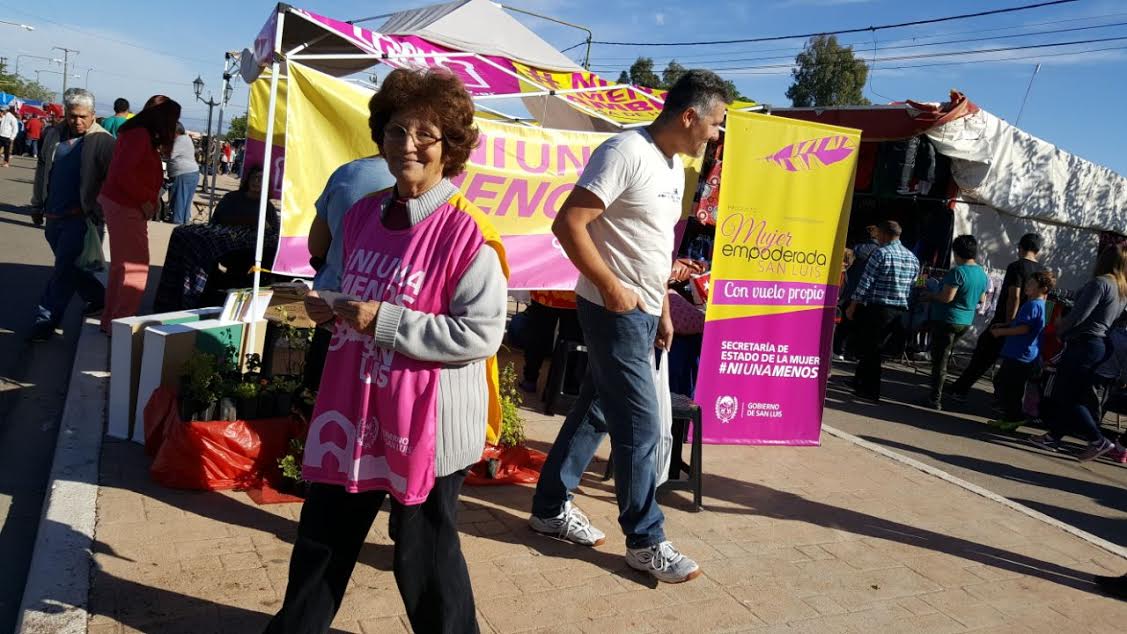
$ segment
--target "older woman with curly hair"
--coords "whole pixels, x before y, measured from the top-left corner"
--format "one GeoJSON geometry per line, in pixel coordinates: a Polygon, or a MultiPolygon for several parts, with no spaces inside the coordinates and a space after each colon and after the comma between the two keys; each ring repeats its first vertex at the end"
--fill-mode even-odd
{"type": "Polygon", "coordinates": [[[450,73],[394,70],[369,103],[371,134],[397,183],[393,188],[364,197],[348,211],[342,226],[343,264],[340,295],[310,293],[305,303],[312,319],[335,329],[305,447],[303,478],[312,483],[301,513],[284,604],[266,631],[291,633],[328,632],[368,531],[387,494],[391,493],[390,532],[395,542],[394,575],[411,624],[415,632],[477,632],[473,594],[457,531],[458,497],[467,467],[479,460],[496,395],[488,361],[500,347],[506,317],[507,267],[499,237],[486,218],[448,179],[461,173],[478,139],[471,100],[460,80],[450,73]]]}

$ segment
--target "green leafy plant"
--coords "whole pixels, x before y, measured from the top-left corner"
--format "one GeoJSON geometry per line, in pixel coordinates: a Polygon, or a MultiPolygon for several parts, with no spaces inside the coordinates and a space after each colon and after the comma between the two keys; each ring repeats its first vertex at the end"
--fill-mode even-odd
{"type": "Polygon", "coordinates": [[[302,482],[302,468],[304,448],[304,443],[301,439],[295,438],[290,440],[288,451],[277,463],[283,477],[298,483],[302,482]]]}
{"type": "Polygon", "coordinates": [[[270,383],[270,391],[282,394],[293,394],[302,386],[301,382],[296,378],[285,376],[274,376],[270,383]]]}
{"type": "Polygon", "coordinates": [[[234,385],[232,392],[232,396],[236,398],[249,399],[255,398],[259,393],[259,385],[255,382],[241,382],[234,385]]]}
{"type": "Polygon", "coordinates": [[[513,364],[509,363],[501,370],[499,386],[502,419],[498,445],[505,447],[513,447],[522,446],[526,440],[524,421],[518,410],[523,403],[523,398],[518,387],[518,380],[517,373],[513,364]]]}
{"type": "Polygon", "coordinates": [[[283,307],[280,311],[282,321],[278,326],[280,339],[285,342],[287,348],[290,352],[286,357],[286,372],[292,375],[300,375],[304,373],[305,360],[313,339],[314,329],[310,328],[296,328],[293,324],[297,316],[289,314],[283,307]]]}
{"type": "Polygon", "coordinates": [[[182,397],[199,403],[206,404],[215,402],[222,396],[223,386],[223,378],[219,371],[219,363],[214,355],[207,353],[197,352],[185,362],[182,370],[184,393],[182,397]]]}

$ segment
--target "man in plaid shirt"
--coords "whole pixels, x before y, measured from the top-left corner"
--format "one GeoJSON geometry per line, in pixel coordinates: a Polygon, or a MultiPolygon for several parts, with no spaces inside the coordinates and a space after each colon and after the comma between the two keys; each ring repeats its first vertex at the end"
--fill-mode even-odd
{"type": "Polygon", "coordinates": [[[892,325],[907,312],[910,293],[920,271],[920,265],[916,256],[905,248],[899,240],[902,232],[900,225],[893,221],[885,221],[878,226],[877,238],[881,246],[869,259],[846,312],[847,319],[856,320],[854,341],[859,357],[852,388],[858,398],[875,402],[880,400],[881,368],[881,344],[892,325]]]}

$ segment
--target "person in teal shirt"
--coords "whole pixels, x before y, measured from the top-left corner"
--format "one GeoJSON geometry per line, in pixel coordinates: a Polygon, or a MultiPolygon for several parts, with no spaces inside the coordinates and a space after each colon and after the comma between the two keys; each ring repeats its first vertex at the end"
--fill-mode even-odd
{"type": "Polygon", "coordinates": [[[133,115],[129,112],[130,106],[129,101],[121,97],[114,100],[114,116],[103,119],[100,125],[116,138],[118,129],[133,115]]]}
{"type": "Polygon", "coordinates": [[[985,271],[976,263],[977,251],[977,240],[971,235],[961,235],[954,239],[952,249],[956,265],[943,277],[941,290],[930,295],[930,309],[929,314],[930,326],[932,371],[930,393],[924,404],[931,409],[942,410],[942,391],[944,386],[946,370],[954,345],[969,328],[973,321],[978,304],[982,301],[989,284],[985,271]]]}

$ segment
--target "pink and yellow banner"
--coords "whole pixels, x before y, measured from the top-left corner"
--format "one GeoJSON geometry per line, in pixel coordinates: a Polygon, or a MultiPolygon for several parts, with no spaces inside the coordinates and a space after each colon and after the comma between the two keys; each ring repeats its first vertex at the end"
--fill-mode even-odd
{"type": "Polygon", "coordinates": [[[704,412],[703,435],[705,442],[725,444],[819,445],[822,410],[830,364],[830,352],[844,245],[861,131],[729,110],[711,282],[696,397],[704,412]]]}
{"type": "MultiPolygon", "coordinates": [[[[489,215],[503,239],[511,266],[510,289],[572,290],[577,273],[551,233],[551,224],[593,152],[608,134],[545,129],[502,123],[479,117],[480,142],[464,174],[454,179],[467,198],[489,215]]],[[[280,244],[273,271],[311,277],[307,240],[309,228],[315,215],[315,203],[333,170],[349,161],[379,153],[369,134],[367,105],[373,91],[297,64],[289,64],[285,92],[285,110],[280,95],[271,173],[271,197],[281,200],[282,224],[280,244]]],[[[247,165],[261,164],[268,80],[260,79],[252,89],[247,165]]],[[[696,179],[693,171],[686,179],[696,179]]]]}

